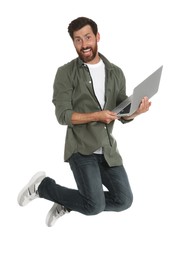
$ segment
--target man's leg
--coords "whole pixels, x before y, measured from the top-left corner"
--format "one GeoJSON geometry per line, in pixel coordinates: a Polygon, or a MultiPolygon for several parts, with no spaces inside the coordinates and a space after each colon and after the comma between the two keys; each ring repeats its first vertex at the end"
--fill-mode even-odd
{"type": "Polygon", "coordinates": [[[94,155],[89,155],[85,156],[78,153],[72,155],[69,161],[72,170],[79,190],[71,189],[56,184],[54,180],[48,177],[45,178],[41,183],[38,189],[39,195],[41,197],[52,201],[58,204],[62,205],[66,208],[70,210],[77,211],[86,215],[92,215],[97,214],[105,209],[105,198],[103,190],[101,176],[100,171],[97,160],[94,155]]]}
{"type": "Polygon", "coordinates": [[[98,156],[101,175],[103,184],[108,190],[109,191],[105,191],[105,196],[106,204],[105,211],[121,211],[126,209],[130,207],[133,201],[133,195],[130,186],[126,171],[122,164],[121,166],[109,167],[103,156],[98,156]]]}

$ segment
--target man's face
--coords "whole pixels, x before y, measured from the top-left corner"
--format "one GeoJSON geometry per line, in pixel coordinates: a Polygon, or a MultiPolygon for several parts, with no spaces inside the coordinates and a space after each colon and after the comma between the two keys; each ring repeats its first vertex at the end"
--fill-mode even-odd
{"type": "Polygon", "coordinates": [[[98,47],[97,42],[99,41],[100,37],[99,33],[95,36],[90,26],[88,25],[85,26],[79,30],[74,32],[73,36],[73,40],[74,46],[81,60],[85,62],[86,63],[91,63],[93,64],[98,62],[98,47]]]}

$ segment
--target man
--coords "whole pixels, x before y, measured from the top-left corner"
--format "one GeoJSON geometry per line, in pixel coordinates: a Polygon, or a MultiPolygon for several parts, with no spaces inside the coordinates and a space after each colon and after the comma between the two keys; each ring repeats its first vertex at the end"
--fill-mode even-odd
{"type": "Polygon", "coordinates": [[[18,197],[18,202],[22,207],[38,197],[50,200],[54,203],[47,216],[46,224],[51,227],[59,217],[70,211],[76,211],[86,215],[94,215],[104,211],[114,211],[119,212],[127,209],[131,206],[133,199],[132,193],[126,172],[122,163],[122,159],[118,151],[116,141],[112,135],[112,131],[115,120],[119,120],[123,123],[130,122],[137,116],[147,111],[151,104],[145,96],[137,110],[133,115],[120,118],[111,110],[127,97],[126,93],[125,78],[121,69],[107,60],[102,54],[98,52],[98,44],[100,37],[96,23],[91,19],[84,17],[79,17],[69,24],[68,31],[72,39],[75,48],[79,57],[66,64],[58,69],[56,75],[54,83],[54,88],[53,101],[58,122],[63,125],[67,125],[66,141],[65,145],[64,160],[70,164],[78,189],[71,189],[58,185],[53,179],[46,177],[44,172],[39,172],[33,176],[27,185],[23,188],[18,197]]]}

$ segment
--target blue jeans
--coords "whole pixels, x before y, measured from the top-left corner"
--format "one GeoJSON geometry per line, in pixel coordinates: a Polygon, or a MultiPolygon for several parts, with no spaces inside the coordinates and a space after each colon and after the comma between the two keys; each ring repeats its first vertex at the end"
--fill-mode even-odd
{"type": "Polygon", "coordinates": [[[82,155],[78,153],[74,153],[69,160],[70,166],[74,175],[77,184],[78,190],[74,189],[70,189],[59,185],[51,178],[47,177],[43,180],[38,189],[39,196],[65,206],[68,210],[76,211],[86,215],[94,215],[99,213],[103,211],[121,211],[126,209],[130,207],[133,201],[133,197],[128,178],[123,165],[113,167],[109,167],[103,155],[94,154],[90,155],[82,155]],[[105,189],[103,185],[106,187],[105,189]]]}

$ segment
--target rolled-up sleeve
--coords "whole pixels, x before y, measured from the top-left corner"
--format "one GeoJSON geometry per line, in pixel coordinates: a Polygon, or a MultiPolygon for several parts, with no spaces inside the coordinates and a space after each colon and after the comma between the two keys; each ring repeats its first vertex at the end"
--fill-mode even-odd
{"type": "Polygon", "coordinates": [[[53,99],[52,101],[55,106],[55,112],[58,122],[63,125],[67,125],[71,127],[73,127],[71,120],[72,115],[73,111],[72,106],[72,98],[73,86],[72,81],[69,75],[69,73],[66,69],[65,66],[63,67],[58,68],[55,78],[53,88],[53,99]]]}

